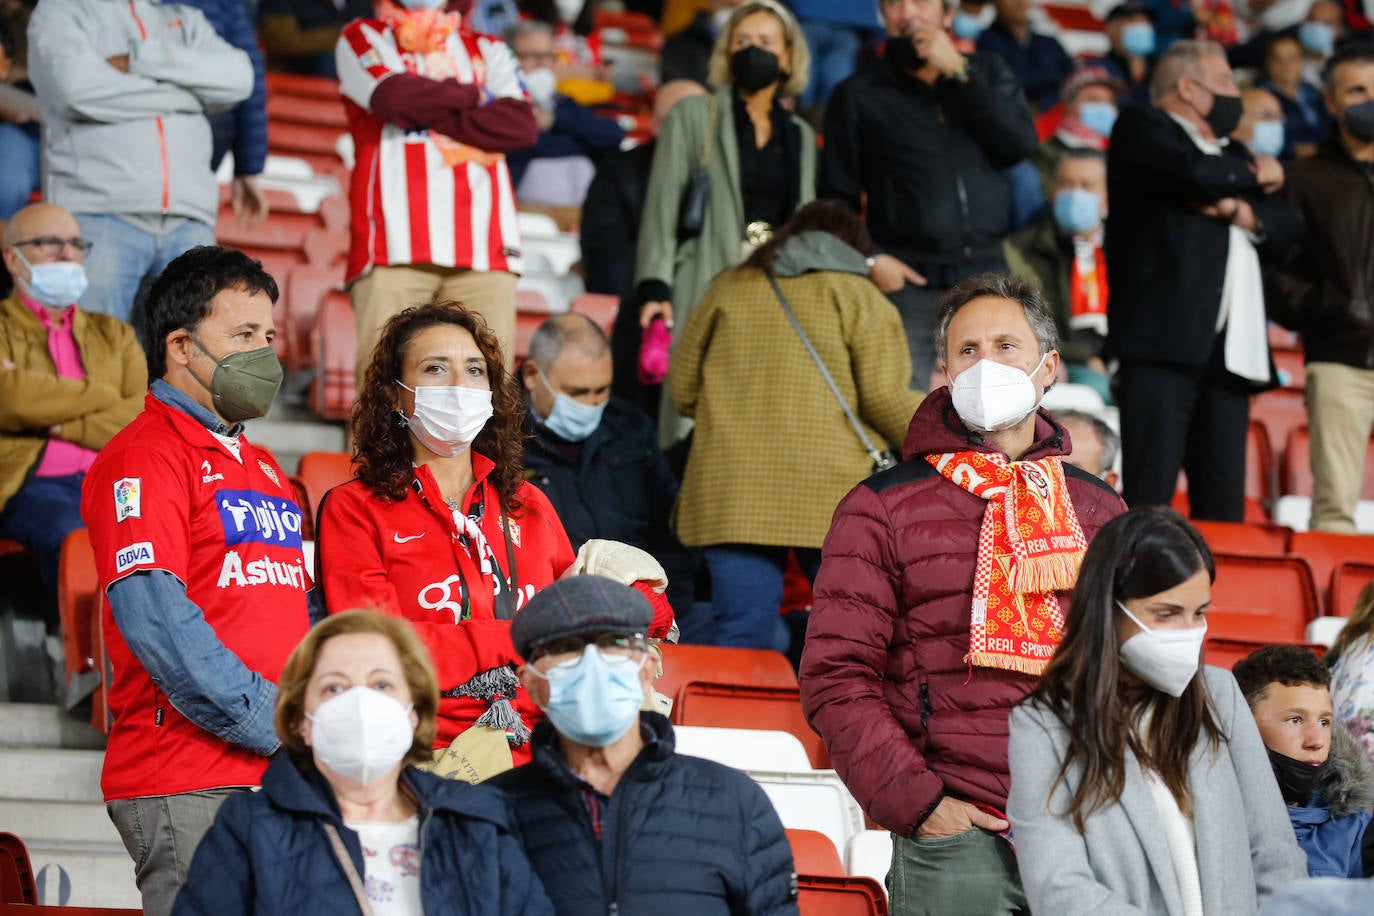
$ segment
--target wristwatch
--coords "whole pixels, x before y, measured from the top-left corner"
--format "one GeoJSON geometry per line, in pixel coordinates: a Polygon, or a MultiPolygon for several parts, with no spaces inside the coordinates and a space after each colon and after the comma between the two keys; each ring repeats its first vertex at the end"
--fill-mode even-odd
{"type": "Polygon", "coordinates": [[[876,264],[877,258],[876,256],[872,256],[865,258],[865,263],[870,273],[876,264]]]}
{"type": "Polygon", "coordinates": [[[969,62],[967,57],[963,57],[958,68],[952,72],[944,74],[945,78],[961,84],[967,84],[969,80],[969,62]]]}

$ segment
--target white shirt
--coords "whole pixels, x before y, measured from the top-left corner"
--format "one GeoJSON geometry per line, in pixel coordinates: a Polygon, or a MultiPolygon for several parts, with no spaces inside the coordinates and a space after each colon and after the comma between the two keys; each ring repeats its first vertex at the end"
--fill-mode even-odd
{"type": "Polygon", "coordinates": [[[1159,815],[1176,878],[1185,916],[1204,916],[1199,875],[1194,824],[1182,811],[1173,795],[1160,777],[1147,767],[1142,766],[1142,774],[1159,815]]]}
{"type": "Polygon", "coordinates": [[[363,849],[364,865],[364,887],[374,916],[418,916],[422,914],[420,880],[419,816],[413,816],[400,823],[345,821],[346,825],[357,833],[363,849]]]}

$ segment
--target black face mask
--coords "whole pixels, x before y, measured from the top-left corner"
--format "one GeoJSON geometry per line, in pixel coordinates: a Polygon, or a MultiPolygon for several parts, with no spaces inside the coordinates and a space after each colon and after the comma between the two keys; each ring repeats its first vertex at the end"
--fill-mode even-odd
{"type": "Polygon", "coordinates": [[[1349,107],[1346,111],[1342,122],[1346,130],[1354,139],[1364,142],[1374,141],[1374,100],[1369,100],[1349,107]]]}
{"type": "Polygon", "coordinates": [[[1268,753],[1271,765],[1286,803],[1292,805],[1305,805],[1313,796],[1329,771],[1329,760],[1315,766],[1283,755],[1271,749],[1268,753]]]}
{"type": "Polygon", "coordinates": [[[895,66],[902,70],[919,70],[924,64],[924,59],[918,55],[910,37],[911,36],[890,36],[887,40],[885,48],[885,56],[892,61],[895,66]]]}
{"type": "Polygon", "coordinates": [[[778,56],[774,53],[753,45],[749,45],[734,52],[730,58],[730,67],[733,84],[740,89],[751,92],[762,89],[778,81],[782,73],[778,56]]]}
{"type": "Polygon", "coordinates": [[[1218,139],[1229,136],[1239,123],[1244,112],[1240,96],[1232,96],[1220,95],[1213,93],[1213,104],[1205,119],[1218,139]]]}

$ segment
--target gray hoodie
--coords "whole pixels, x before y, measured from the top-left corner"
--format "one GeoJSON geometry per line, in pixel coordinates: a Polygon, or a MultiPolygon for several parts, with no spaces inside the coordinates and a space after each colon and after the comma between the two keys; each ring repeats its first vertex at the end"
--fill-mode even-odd
{"type": "Polygon", "coordinates": [[[190,7],[137,0],[44,0],[36,6],[28,27],[28,69],[44,115],[44,198],[75,213],[175,215],[214,225],[219,193],[210,167],[211,133],[205,112],[228,108],[249,95],[254,80],[249,56],[220,39],[201,12],[190,7]],[[128,73],[121,72],[107,60],[128,55],[128,73]]]}

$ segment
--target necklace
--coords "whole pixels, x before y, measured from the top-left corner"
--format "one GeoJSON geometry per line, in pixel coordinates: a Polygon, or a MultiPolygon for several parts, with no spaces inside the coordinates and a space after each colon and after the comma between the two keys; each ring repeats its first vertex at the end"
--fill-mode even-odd
{"type": "Polygon", "coordinates": [[[446,506],[452,510],[457,511],[460,507],[460,502],[458,498],[454,497],[449,497],[445,499],[446,506]]]}

